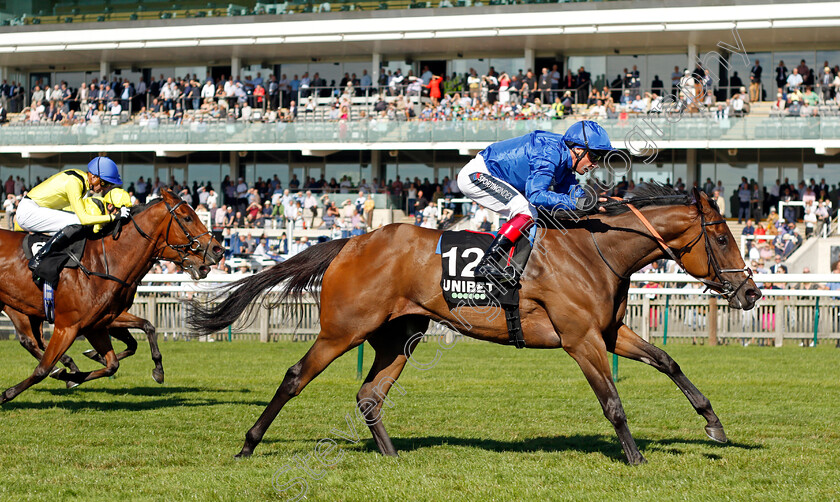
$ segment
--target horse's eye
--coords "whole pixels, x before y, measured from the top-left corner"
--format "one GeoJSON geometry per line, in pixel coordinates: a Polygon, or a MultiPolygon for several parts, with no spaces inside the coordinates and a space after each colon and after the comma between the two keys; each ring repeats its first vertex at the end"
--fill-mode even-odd
{"type": "Polygon", "coordinates": [[[184,219],[184,221],[188,223],[192,222],[192,220],[191,216],[185,216],[184,219]]]}
{"type": "Polygon", "coordinates": [[[717,241],[719,245],[723,246],[727,244],[727,236],[723,235],[721,235],[717,237],[717,241]]]}

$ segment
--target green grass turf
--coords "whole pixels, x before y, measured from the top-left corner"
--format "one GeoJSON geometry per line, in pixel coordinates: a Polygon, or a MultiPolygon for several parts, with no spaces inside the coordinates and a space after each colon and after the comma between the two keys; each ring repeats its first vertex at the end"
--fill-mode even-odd
{"type": "MultiPolygon", "coordinates": [[[[576,364],[562,351],[517,350],[483,343],[459,343],[428,371],[408,367],[399,382],[406,394],[391,391],[394,406],[386,410],[383,420],[402,455],[397,459],[379,456],[367,428],[357,422],[358,444],[338,439],[337,464],[308,478],[298,466],[275,478],[279,486],[298,476],[307,480],[307,500],[836,500],[840,495],[840,353],[834,346],[769,348],[668,346],[668,350],[711,401],[731,440],[727,446],[711,442],[702,431],[704,423],[669,379],[646,365],[621,359],[618,386],[631,429],[648,465],[627,466],[616,437],[576,364]]],[[[336,438],[333,428],[346,429],[345,416],[352,414],[359,382],[355,379],[356,351],[339,359],[283,410],[250,460],[234,460],[244,437],[288,369],[309,348],[309,343],[162,343],[167,382],[161,387],[152,381],[148,348],[123,363],[117,378],[100,380],[69,391],[51,378],[0,408],[0,500],[284,500],[293,492],[277,493],[271,484],[275,472],[311,454],[319,439],[336,438]]],[[[0,342],[4,388],[25,378],[35,362],[15,341],[0,342]]],[[[432,342],[419,347],[417,360],[432,360],[436,346],[432,342]]],[[[70,353],[86,369],[95,365],[79,354],[87,346],[79,342],[70,353]]],[[[365,371],[372,360],[372,349],[367,345],[365,371]]]]}

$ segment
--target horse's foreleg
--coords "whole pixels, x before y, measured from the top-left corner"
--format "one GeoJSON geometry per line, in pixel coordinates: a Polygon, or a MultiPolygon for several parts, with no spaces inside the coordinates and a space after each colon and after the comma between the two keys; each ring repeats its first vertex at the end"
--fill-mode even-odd
{"type": "MultiPolygon", "coordinates": [[[[395,383],[421,337],[411,337],[417,333],[424,333],[428,327],[429,319],[419,318],[408,320],[401,319],[385,327],[368,339],[376,352],[372,367],[357,395],[357,405],[371,431],[380,453],[390,456],[397,456],[397,452],[382,422],[382,408],[384,402],[392,407],[393,403],[386,397],[388,392],[395,383]],[[394,326],[399,333],[392,332],[394,326]]],[[[398,386],[398,390],[404,394],[404,390],[398,386]]]]}
{"type": "Polygon", "coordinates": [[[292,398],[300,394],[307,384],[325,369],[334,360],[352,348],[364,342],[363,338],[357,340],[350,334],[326,339],[323,330],[311,348],[298,363],[290,367],[271,401],[253,426],[246,434],[245,442],[241,450],[235,457],[245,457],[250,456],[255,448],[261,441],[266,431],[286,403],[292,398]]]}
{"type": "Polygon", "coordinates": [[[141,329],[145,332],[150,348],[152,359],[155,365],[155,367],[152,371],[153,378],[157,383],[162,384],[164,383],[164,370],[162,364],[162,355],[159,349],[158,343],[158,339],[155,326],[146,319],[138,318],[142,323],[141,329]]]}
{"type": "MultiPolygon", "coordinates": [[[[114,328],[127,328],[142,329],[145,333],[150,346],[151,356],[155,366],[152,372],[153,379],[161,385],[164,381],[164,372],[162,364],[162,356],[159,349],[157,336],[155,326],[145,319],[139,317],[126,311],[121,314],[110,326],[112,336],[122,341],[128,345],[129,343],[126,339],[116,336],[114,328]]],[[[136,340],[126,330],[126,333],[134,343],[136,349],[136,340]]]]}
{"type": "Polygon", "coordinates": [[[44,349],[38,338],[34,333],[33,326],[24,314],[17,313],[16,311],[7,311],[7,315],[12,322],[17,332],[20,344],[39,362],[43,359],[44,349]]]}
{"type": "Polygon", "coordinates": [[[626,325],[622,325],[617,331],[614,353],[623,357],[643,362],[655,368],[668,376],[684,394],[698,413],[708,421],[705,430],[709,438],[722,443],[727,441],[723,427],[718,417],[713,410],[710,402],[692,383],[684,374],[678,364],[664,351],[645,341],[626,325]]]}
{"type": "Polygon", "coordinates": [[[126,344],[126,349],[116,355],[117,359],[120,360],[133,356],[136,352],[138,345],[137,341],[126,327],[116,327],[110,326],[108,330],[110,336],[126,344]]]}
{"type": "Polygon", "coordinates": [[[63,369],[55,374],[55,378],[77,385],[95,379],[111,376],[116,373],[119,366],[119,362],[113,349],[108,331],[103,329],[92,331],[86,331],[85,335],[89,342],[99,354],[104,358],[105,364],[104,368],[90,372],[67,373],[63,369]]]}
{"type": "MultiPolygon", "coordinates": [[[[135,354],[138,345],[136,340],[125,327],[115,327],[113,324],[109,326],[108,331],[110,336],[126,344],[126,349],[115,355],[119,361],[135,354]]],[[[105,358],[95,349],[89,349],[83,352],[83,355],[99,363],[104,366],[107,364],[105,358]]]]}
{"type": "Polygon", "coordinates": [[[601,334],[593,331],[587,334],[579,344],[564,347],[579,365],[600,403],[605,416],[613,425],[628,461],[631,464],[638,464],[646,462],[639,450],[630,432],[621,402],[612,378],[605,345],[601,334]]]}
{"type": "Polygon", "coordinates": [[[66,328],[61,326],[56,328],[52,338],[38,365],[30,377],[13,387],[7,389],[0,397],[0,404],[7,402],[15,398],[22,392],[31,386],[43,380],[48,375],[62,355],[64,355],[72,344],[76,337],[78,332],[78,327],[66,328]]]}

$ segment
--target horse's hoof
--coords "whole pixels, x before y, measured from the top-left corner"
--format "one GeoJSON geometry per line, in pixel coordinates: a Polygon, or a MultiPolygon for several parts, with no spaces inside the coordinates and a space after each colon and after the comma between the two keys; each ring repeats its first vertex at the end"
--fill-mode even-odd
{"type": "Polygon", "coordinates": [[[66,388],[68,389],[72,389],[79,386],[80,384],[76,382],[68,381],[66,383],[66,388]]]}
{"type": "Polygon", "coordinates": [[[56,368],[51,371],[49,375],[51,378],[58,379],[60,380],[63,375],[66,371],[62,368],[56,368]]]}
{"type": "Polygon", "coordinates": [[[163,384],[164,382],[164,374],[163,370],[159,370],[155,369],[152,372],[152,376],[155,382],[159,384],[163,384]]]}
{"type": "Polygon", "coordinates": [[[705,431],[708,437],[714,441],[721,443],[726,443],[728,440],[722,426],[718,426],[714,427],[710,426],[706,426],[705,431]]]}
{"type": "Polygon", "coordinates": [[[247,452],[243,449],[240,453],[236,454],[234,458],[238,460],[249,458],[252,454],[251,452],[247,452]]]}
{"type": "Polygon", "coordinates": [[[83,355],[91,359],[96,359],[98,355],[98,353],[93,349],[89,349],[82,352],[83,355]]]}

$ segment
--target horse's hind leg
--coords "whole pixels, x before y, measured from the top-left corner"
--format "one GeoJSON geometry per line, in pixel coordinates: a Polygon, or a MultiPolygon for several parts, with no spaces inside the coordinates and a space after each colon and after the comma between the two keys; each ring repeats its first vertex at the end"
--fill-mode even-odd
{"type": "Polygon", "coordinates": [[[640,464],[646,462],[639,450],[630,432],[621,402],[612,378],[605,345],[601,333],[590,330],[579,343],[563,348],[576,360],[601,404],[605,417],[612,423],[620,441],[629,464],[640,464]]]}
{"type": "Polygon", "coordinates": [[[307,384],[318,375],[334,360],[352,348],[364,342],[364,337],[355,337],[351,334],[327,337],[322,330],[314,344],[298,363],[289,368],[281,384],[270,402],[256,422],[246,434],[245,442],[241,450],[235,457],[245,457],[250,456],[255,448],[261,441],[266,431],[286,403],[292,398],[300,394],[307,384]]]}
{"type": "Polygon", "coordinates": [[[708,421],[705,430],[708,436],[715,441],[723,443],[727,441],[723,427],[718,417],[713,410],[710,402],[692,383],[684,374],[677,363],[664,351],[645,341],[626,325],[622,325],[617,331],[617,335],[613,352],[623,357],[643,362],[652,366],[669,377],[684,394],[698,413],[708,421]]]}
{"type": "MultiPolygon", "coordinates": [[[[380,453],[390,456],[397,456],[397,452],[382,422],[382,412],[383,402],[393,406],[387,398],[388,391],[395,384],[414,348],[420,340],[420,336],[412,338],[417,333],[423,333],[428,329],[429,320],[422,317],[412,317],[399,319],[383,327],[368,339],[376,354],[372,367],[357,395],[358,407],[371,431],[380,453]]],[[[399,392],[406,393],[398,385],[399,392]]]]}

